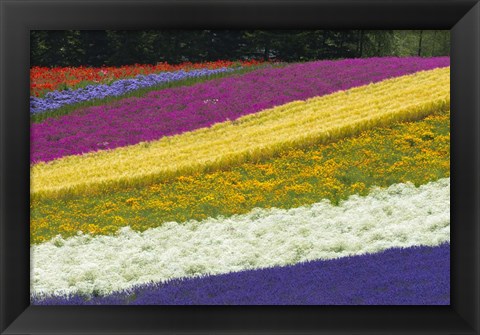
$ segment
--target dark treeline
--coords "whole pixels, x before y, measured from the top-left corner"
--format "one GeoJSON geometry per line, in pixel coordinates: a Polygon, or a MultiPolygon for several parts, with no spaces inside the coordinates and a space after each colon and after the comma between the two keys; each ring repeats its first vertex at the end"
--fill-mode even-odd
{"type": "Polygon", "coordinates": [[[159,62],[178,63],[188,61],[194,62],[224,60],[238,60],[255,59],[287,61],[305,61],[319,59],[328,59],[381,56],[434,56],[449,55],[450,43],[449,31],[437,30],[411,30],[407,31],[385,30],[368,31],[362,30],[345,30],[339,31],[323,30],[208,30],[88,31],[73,30],[57,31],[31,31],[31,66],[96,66],[109,65],[113,66],[133,64],[154,64],[159,62]]]}

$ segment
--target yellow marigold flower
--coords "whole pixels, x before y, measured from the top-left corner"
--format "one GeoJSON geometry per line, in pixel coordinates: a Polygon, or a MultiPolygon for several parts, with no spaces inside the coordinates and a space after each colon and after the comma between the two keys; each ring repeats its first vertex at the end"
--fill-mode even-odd
{"type": "Polygon", "coordinates": [[[124,223],[125,221],[125,219],[120,216],[114,216],[113,218],[114,222],[119,223],[124,223]]]}
{"type": "Polygon", "coordinates": [[[313,187],[312,185],[307,183],[303,183],[303,184],[290,185],[290,186],[285,187],[285,191],[292,191],[298,193],[308,193],[313,191],[313,187]]]}
{"type": "Polygon", "coordinates": [[[353,184],[352,183],[351,187],[354,193],[359,193],[365,190],[366,189],[366,185],[362,182],[357,182],[353,184]]]}

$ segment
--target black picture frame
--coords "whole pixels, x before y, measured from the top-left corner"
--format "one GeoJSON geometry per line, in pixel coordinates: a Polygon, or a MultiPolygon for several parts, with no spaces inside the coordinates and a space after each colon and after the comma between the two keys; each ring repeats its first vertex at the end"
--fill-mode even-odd
{"type": "Polygon", "coordinates": [[[243,0],[206,1],[100,0],[0,0],[1,48],[1,111],[0,115],[1,137],[1,194],[1,245],[0,334],[77,334],[216,333],[220,334],[243,333],[274,333],[411,334],[480,334],[479,255],[480,88],[480,4],[473,0],[388,0],[270,0],[251,1],[243,0]],[[451,29],[451,217],[452,221],[451,244],[451,306],[325,306],[308,307],[278,306],[244,307],[238,306],[192,306],[188,307],[146,306],[137,307],[125,306],[29,306],[29,173],[29,31],[53,29],[125,29],[208,28],[387,29],[451,29]]]}

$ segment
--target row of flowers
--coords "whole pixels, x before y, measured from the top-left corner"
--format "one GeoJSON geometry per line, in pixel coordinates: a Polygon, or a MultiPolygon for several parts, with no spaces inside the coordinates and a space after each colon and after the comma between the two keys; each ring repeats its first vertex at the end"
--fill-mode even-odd
{"type": "Polygon", "coordinates": [[[450,179],[446,178],[417,187],[410,183],[393,185],[385,189],[375,188],[365,197],[354,195],[336,205],[326,200],[311,205],[288,209],[253,209],[250,213],[224,218],[208,218],[200,222],[190,221],[182,223],[168,222],[159,227],[136,233],[128,227],[122,228],[116,235],[91,237],[83,234],[66,239],[58,237],[42,244],[32,246],[32,293],[46,295],[80,293],[105,295],[115,291],[128,289],[135,285],[210,274],[218,274],[253,269],[287,265],[310,260],[329,259],[377,252],[395,247],[408,247],[416,245],[437,245],[450,241],[450,179]]]}
{"type": "Polygon", "coordinates": [[[288,209],[317,202],[324,198],[336,203],[354,194],[366,195],[372,186],[386,187],[394,183],[410,181],[418,185],[449,176],[450,149],[449,112],[430,116],[420,121],[401,123],[391,126],[371,129],[355,137],[346,138],[336,142],[283,152],[279,156],[257,163],[247,162],[227,170],[208,173],[196,173],[189,176],[180,176],[173,180],[152,184],[148,187],[135,188],[129,187],[101,194],[90,193],[88,197],[63,198],[59,201],[31,199],[31,242],[35,244],[49,240],[58,234],[67,237],[74,236],[79,230],[92,235],[113,234],[120,228],[128,225],[133,229],[139,231],[159,226],[168,221],[182,222],[191,219],[200,220],[221,215],[227,216],[246,213],[256,207],[264,208],[275,207],[288,209]]]}
{"type": "Polygon", "coordinates": [[[397,121],[418,120],[434,112],[449,110],[450,97],[449,67],[408,75],[304,101],[297,101],[243,117],[233,122],[220,123],[210,127],[155,141],[79,156],[70,156],[47,163],[39,163],[32,166],[31,196],[36,197],[61,196],[65,194],[83,194],[102,189],[114,190],[130,185],[147,185],[153,182],[182,175],[224,168],[247,161],[255,161],[272,156],[288,149],[336,140],[382,125],[389,125],[397,121]]]}
{"type": "Polygon", "coordinates": [[[314,62],[291,65],[281,68],[257,70],[251,73],[207,82],[190,86],[173,88],[152,92],[141,98],[131,98],[100,106],[90,107],[56,119],[48,119],[40,123],[32,125],[31,132],[32,151],[31,156],[32,162],[52,160],[64,156],[131,145],[144,141],[150,141],[222,122],[291,102],[328,94],[338,91],[424,70],[448,66],[450,60],[444,57],[436,58],[380,58],[314,62]]]}
{"type": "Polygon", "coordinates": [[[33,304],[42,305],[204,305],[416,305],[420,302],[426,305],[450,305],[450,300],[447,293],[450,292],[450,245],[446,243],[435,247],[418,246],[407,248],[393,248],[378,253],[347,257],[331,260],[318,260],[282,267],[277,267],[192,278],[175,279],[167,282],[135,286],[127,290],[118,291],[106,296],[96,296],[77,294],[51,296],[46,298],[36,294],[33,298],[33,304]]]}
{"type": "Polygon", "coordinates": [[[89,84],[104,83],[108,84],[115,80],[129,78],[139,75],[148,75],[154,73],[178,71],[181,70],[188,71],[196,69],[217,69],[227,67],[245,67],[254,66],[264,63],[256,60],[242,61],[230,61],[220,60],[213,62],[196,63],[186,62],[179,64],[170,64],[163,62],[155,65],[137,64],[117,67],[105,66],[96,68],[94,67],[56,67],[52,68],[35,66],[30,69],[30,87],[31,95],[35,97],[39,97],[51,91],[66,89],[74,89],[89,84]]]}
{"type": "Polygon", "coordinates": [[[84,87],[73,90],[66,90],[49,92],[42,98],[30,97],[30,113],[39,113],[69,105],[73,105],[88,101],[110,97],[115,97],[122,96],[130,92],[136,91],[143,88],[147,88],[176,81],[194,78],[204,77],[227,72],[232,72],[236,68],[220,68],[218,69],[203,69],[187,71],[182,70],[174,72],[163,72],[158,74],[138,75],[134,78],[117,80],[110,84],[106,84],[88,85],[84,87]]]}

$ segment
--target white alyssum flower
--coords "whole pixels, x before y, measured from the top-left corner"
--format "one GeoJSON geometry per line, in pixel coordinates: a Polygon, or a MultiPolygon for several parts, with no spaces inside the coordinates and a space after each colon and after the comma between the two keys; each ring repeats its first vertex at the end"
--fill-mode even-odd
{"type": "Polygon", "coordinates": [[[226,218],[209,218],[200,222],[192,221],[181,223],[170,222],[144,232],[136,232],[128,227],[123,228],[114,236],[99,236],[79,235],[64,240],[60,237],[32,247],[31,294],[97,293],[106,294],[148,282],[161,282],[169,279],[221,273],[285,265],[309,260],[328,259],[378,252],[393,247],[408,247],[416,245],[437,245],[450,240],[450,179],[446,178],[416,188],[413,184],[398,184],[385,189],[374,189],[367,197],[353,196],[336,206],[325,200],[312,205],[287,210],[281,209],[254,209],[250,213],[226,218]]]}

